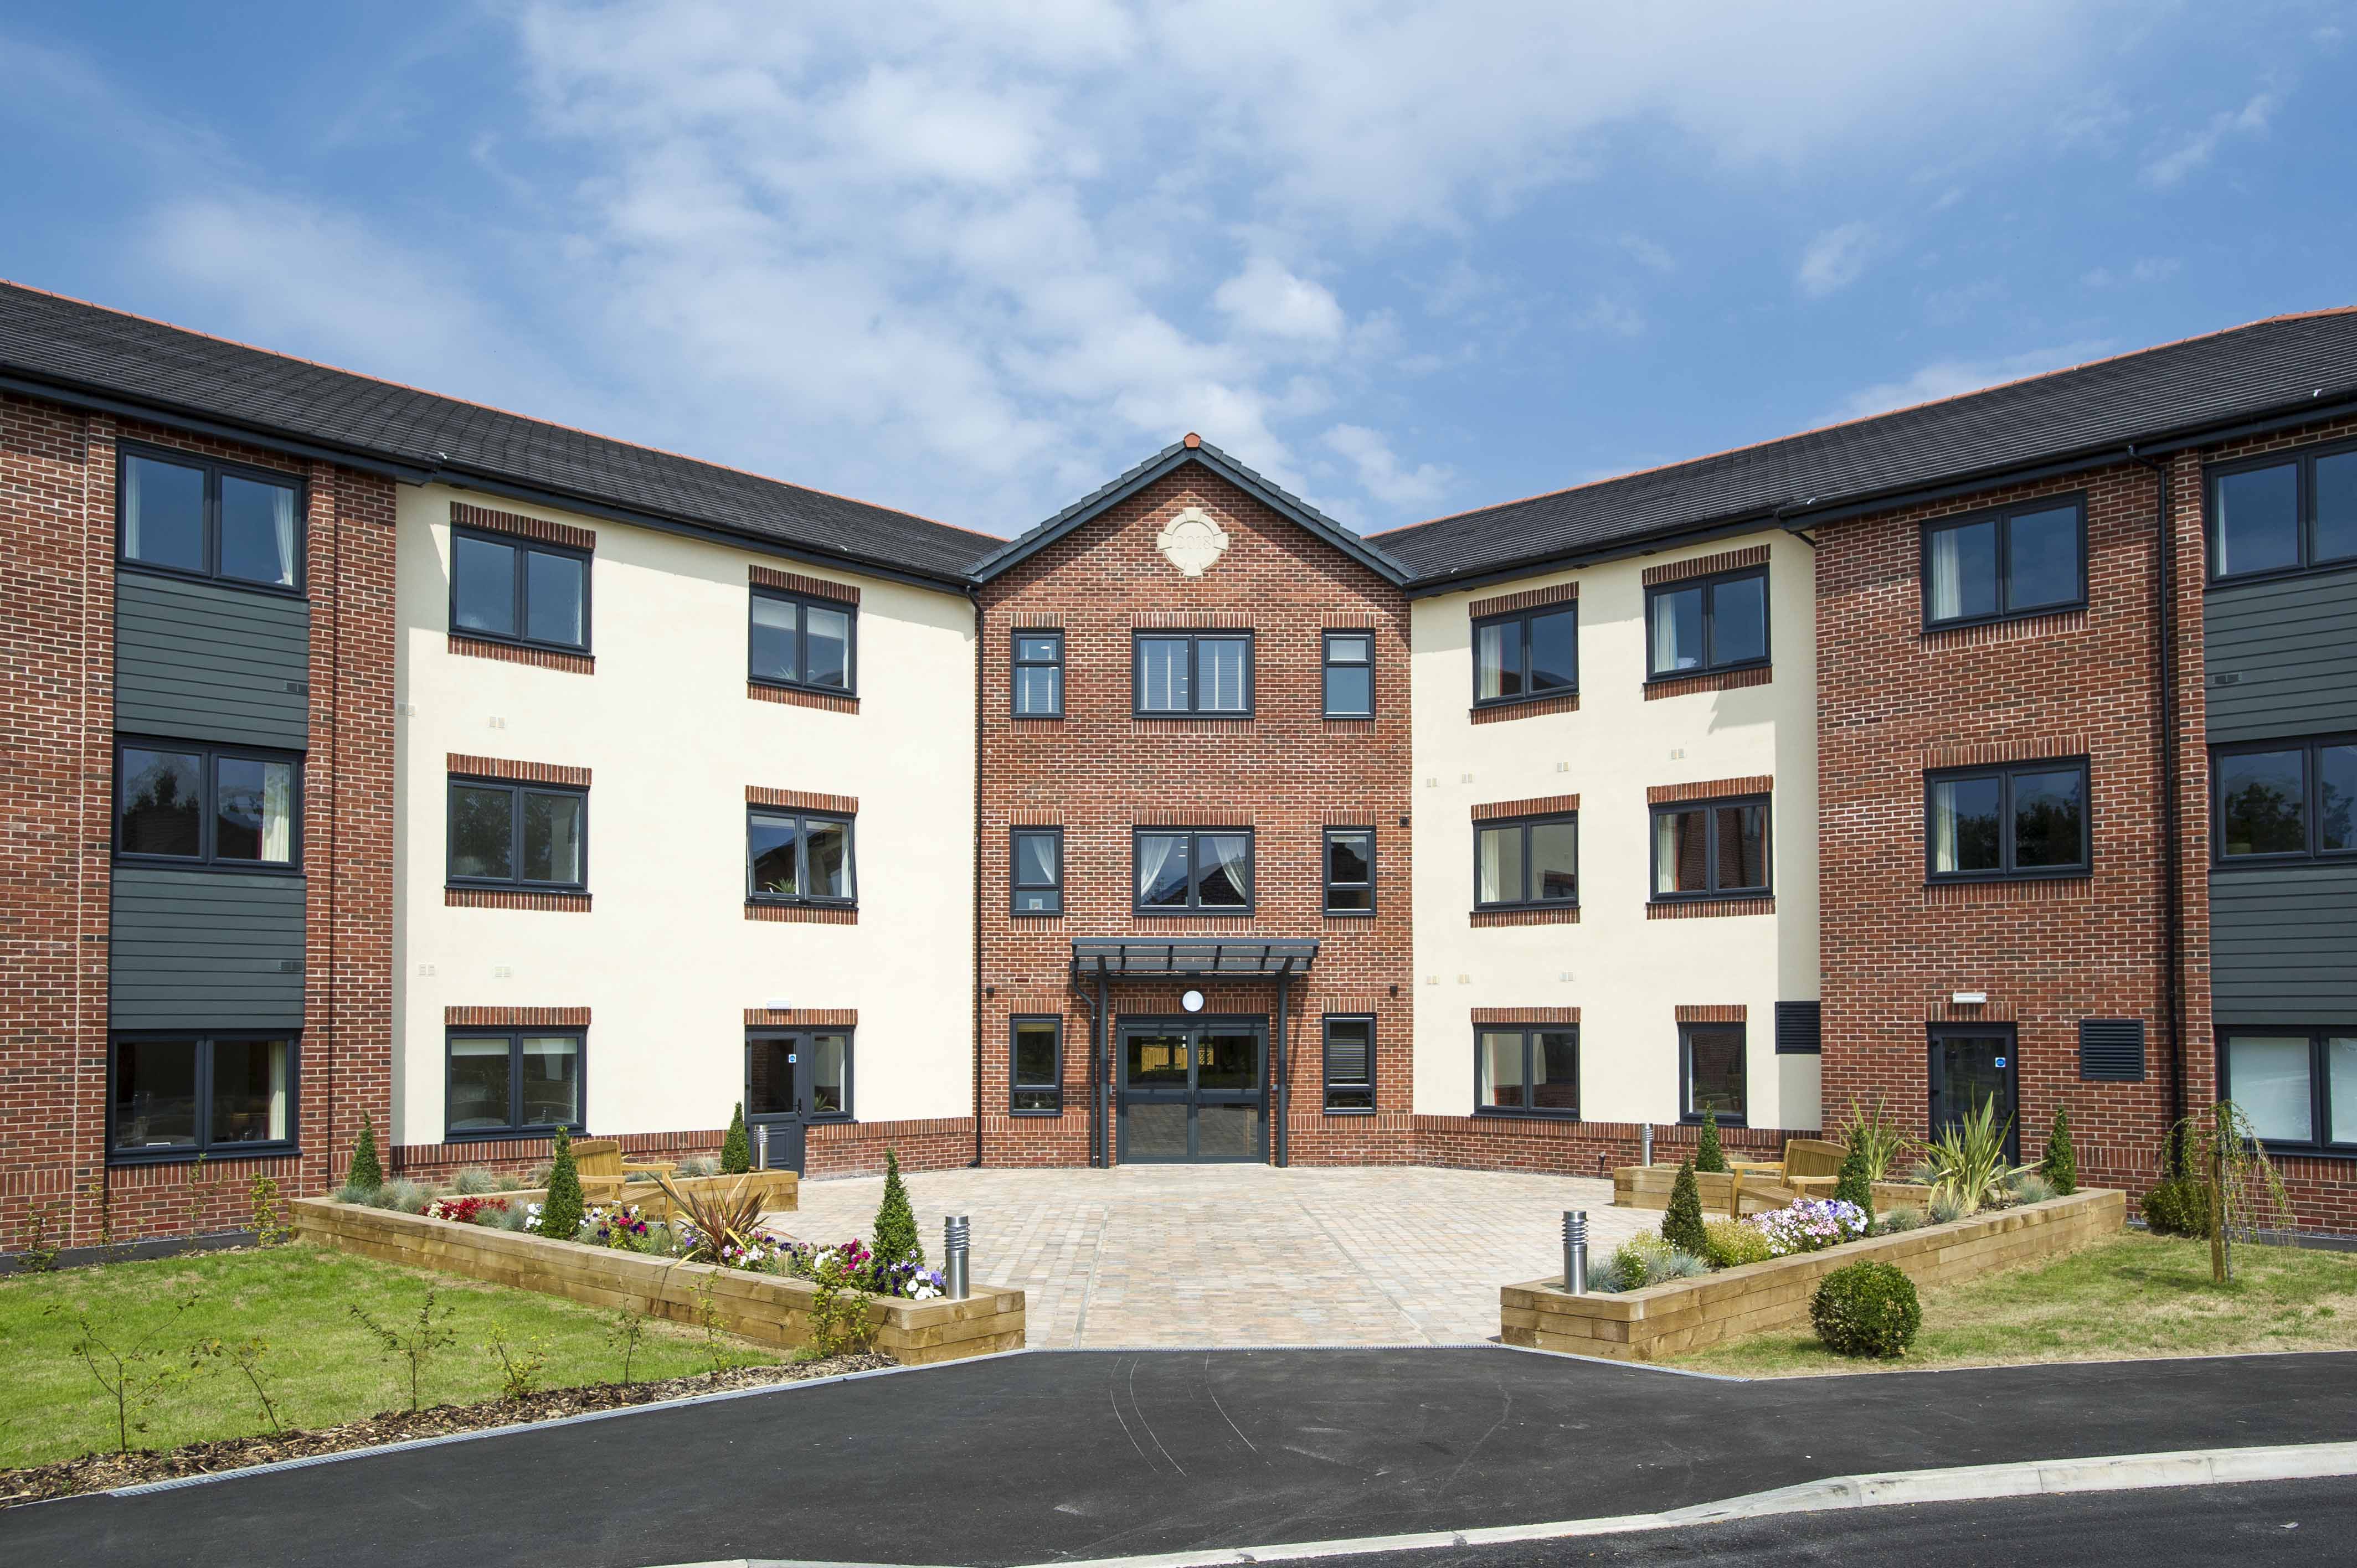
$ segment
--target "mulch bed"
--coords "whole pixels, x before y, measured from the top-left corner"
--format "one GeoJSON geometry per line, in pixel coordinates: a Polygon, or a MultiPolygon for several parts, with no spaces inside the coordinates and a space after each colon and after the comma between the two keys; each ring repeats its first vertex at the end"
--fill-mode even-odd
{"type": "Polygon", "coordinates": [[[862,1354],[788,1365],[749,1367],[632,1385],[602,1384],[543,1391],[522,1399],[384,1412],[338,1427],[202,1442],[163,1451],[94,1454],[50,1465],[0,1471],[0,1507],[413,1440],[548,1420],[705,1393],[748,1389],[892,1367],[898,1363],[883,1355],[862,1354]]]}

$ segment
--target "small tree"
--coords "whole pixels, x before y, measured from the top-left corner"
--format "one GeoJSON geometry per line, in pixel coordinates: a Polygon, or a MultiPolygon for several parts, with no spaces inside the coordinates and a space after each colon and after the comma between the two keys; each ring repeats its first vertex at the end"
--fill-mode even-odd
{"type": "Polygon", "coordinates": [[[437,1290],[429,1284],[414,1322],[404,1331],[383,1326],[356,1303],[348,1304],[348,1311],[379,1344],[386,1359],[406,1363],[412,1412],[421,1408],[423,1374],[433,1356],[453,1344],[456,1335],[447,1325],[456,1307],[446,1304],[436,1313],[437,1290]]]}
{"type": "Polygon", "coordinates": [[[874,1226],[873,1251],[877,1269],[905,1262],[922,1266],[924,1255],[914,1214],[901,1179],[895,1150],[888,1149],[886,1184],[874,1226]]]}
{"type": "Polygon", "coordinates": [[[751,1156],[742,1104],[740,1101],[736,1106],[725,1138],[720,1156],[719,1169],[721,1175],[736,1175],[748,1173],[751,1168],[751,1156]]]}
{"type": "Polygon", "coordinates": [[[1708,1237],[1702,1213],[1695,1160],[1688,1159],[1681,1163],[1661,1229],[1662,1238],[1673,1247],[1701,1259],[1709,1256],[1708,1237]]]}
{"type": "Polygon", "coordinates": [[[1870,1230],[1875,1215],[1873,1196],[1867,1153],[1858,1143],[1851,1143],[1840,1166],[1833,1197],[1837,1201],[1845,1201],[1855,1205],[1864,1213],[1870,1230]]]}
{"type": "Polygon", "coordinates": [[[542,1205],[540,1232],[543,1236],[569,1240],[574,1239],[584,1219],[584,1197],[566,1129],[560,1126],[554,1132],[554,1151],[546,1195],[542,1205]]]}
{"type": "Polygon", "coordinates": [[[364,1111],[363,1125],[356,1144],[346,1180],[350,1185],[368,1188],[382,1187],[383,1176],[371,1117],[364,1111]]]}
{"type": "Polygon", "coordinates": [[[1713,1174],[1727,1174],[1728,1169],[1718,1133],[1716,1110],[1706,1110],[1696,1153],[1692,1163],[1695,1171],[1713,1174]]]}
{"type": "Polygon", "coordinates": [[[2239,1104],[2223,1099],[2207,1110],[2191,1114],[2178,1125],[2177,1157],[2190,1171],[2189,1179],[2206,1199],[2206,1230],[2212,1254],[2213,1283],[2224,1284],[2232,1281],[2231,1244],[2236,1238],[2254,1242],[2262,1228],[2294,1230],[2298,1222],[2283,1183],[2260,1144],[2257,1131],[2239,1104]]]}
{"type": "Polygon", "coordinates": [[[45,1308],[46,1315],[66,1319],[76,1331],[68,1353],[80,1359],[113,1402],[117,1422],[118,1451],[127,1455],[129,1434],[147,1430],[143,1412],[171,1386],[187,1375],[187,1369],[159,1357],[153,1348],[156,1338],[199,1304],[193,1294],[176,1303],[167,1316],[134,1343],[119,1348],[102,1335],[83,1309],[54,1302],[45,1308]]]}
{"type": "Polygon", "coordinates": [[[2077,1165],[2074,1147],[2072,1143],[2067,1107],[2058,1106],[2045,1154],[2040,1164],[2040,1173],[2059,1196],[2071,1196],[2077,1190],[2077,1165]]]}

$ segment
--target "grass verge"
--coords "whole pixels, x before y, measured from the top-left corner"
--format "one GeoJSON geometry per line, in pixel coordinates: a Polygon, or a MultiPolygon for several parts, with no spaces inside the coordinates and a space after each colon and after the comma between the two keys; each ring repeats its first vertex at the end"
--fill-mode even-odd
{"type": "Polygon", "coordinates": [[[2130,1232],[2041,1265],[1921,1291],[1923,1327],[1911,1353],[1898,1361],[1857,1360],[1832,1354],[1809,1333],[1782,1330],[1753,1335],[1676,1359],[1673,1364],[1693,1369],[1760,1377],[2275,1351],[2357,1349],[2357,1253],[2238,1245],[2233,1251],[2235,1280],[2224,1288],[2212,1284],[2207,1243],[2130,1232]]]}

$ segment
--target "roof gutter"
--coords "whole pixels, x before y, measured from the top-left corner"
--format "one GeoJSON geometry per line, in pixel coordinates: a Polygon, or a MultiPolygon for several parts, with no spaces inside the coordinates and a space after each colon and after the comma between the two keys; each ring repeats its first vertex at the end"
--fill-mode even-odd
{"type": "Polygon", "coordinates": [[[1678,527],[1582,551],[1557,552],[1458,575],[1442,575],[1411,579],[1404,590],[1410,599],[1435,596],[1528,577],[1542,572],[1573,569],[1741,534],[1754,533],[1779,525],[1779,513],[1753,511],[1733,521],[1678,527]]]}

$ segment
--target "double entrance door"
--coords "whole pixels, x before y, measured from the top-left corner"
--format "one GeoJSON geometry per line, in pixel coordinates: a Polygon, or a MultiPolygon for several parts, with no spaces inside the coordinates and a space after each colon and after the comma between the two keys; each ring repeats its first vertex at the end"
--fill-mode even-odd
{"type": "Polygon", "coordinates": [[[1208,1020],[1122,1020],[1118,1026],[1118,1157],[1123,1163],[1258,1162],[1266,1160],[1267,1024],[1258,1017],[1208,1020]]]}
{"type": "Polygon", "coordinates": [[[754,1028],[747,1030],[745,1094],[747,1130],[756,1166],[761,1166],[766,1129],[766,1168],[804,1170],[806,1129],[813,1120],[841,1119],[848,1102],[849,1035],[842,1031],[754,1028]]]}
{"type": "Polygon", "coordinates": [[[1930,1050],[1930,1127],[1933,1137],[1962,1124],[1966,1117],[1994,1101],[1996,1124],[2006,1131],[2007,1160],[2018,1164],[2018,1075],[2015,1031],[2010,1027],[1943,1026],[1932,1028],[1930,1050]]]}

